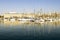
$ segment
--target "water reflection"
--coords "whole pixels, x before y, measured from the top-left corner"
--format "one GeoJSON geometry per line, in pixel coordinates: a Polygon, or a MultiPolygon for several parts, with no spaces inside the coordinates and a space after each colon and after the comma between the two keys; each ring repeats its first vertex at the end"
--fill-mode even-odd
{"type": "Polygon", "coordinates": [[[52,38],[50,37],[55,38],[56,38],[60,36],[60,30],[59,32],[60,28],[60,22],[46,22],[42,24],[29,23],[22,23],[15,21],[17,22],[11,22],[7,21],[9,22],[0,22],[0,34],[1,36],[0,37],[4,38],[8,37],[6,38],[17,38],[18,39],[22,37],[26,39],[28,38],[28,39],[32,38],[32,39],[36,37],[39,39],[48,38],[52,38]],[[57,35],[58,35],[58,36],[57,37],[57,35]]]}
{"type": "Polygon", "coordinates": [[[34,23],[22,23],[17,21],[13,22],[8,21],[6,22],[1,21],[0,23],[0,27],[2,25],[4,25],[4,27],[10,27],[8,26],[13,27],[18,27],[19,26],[23,28],[27,28],[30,29],[27,27],[32,27],[34,29],[35,26],[37,30],[38,29],[42,29],[42,27],[45,32],[44,28],[45,30],[45,26],[47,31],[47,28],[49,33],[52,29],[52,28],[55,29],[60,27],[60,22],[51,22],[39,23],[40,24],[36,23],[38,24],[34,23]]]}
{"type": "Polygon", "coordinates": [[[56,26],[60,26],[60,21],[53,22],[49,22],[39,23],[29,22],[23,23],[18,21],[10,22],[12,21],[8,21],[4,22],[6,21],[1,21],[0,23],[3,23],[5,25],[15,25],[26,24],[33,24],[42,25],[46,24],[44,25],[51,25],[49,26],[53,25],[56,26]]]}

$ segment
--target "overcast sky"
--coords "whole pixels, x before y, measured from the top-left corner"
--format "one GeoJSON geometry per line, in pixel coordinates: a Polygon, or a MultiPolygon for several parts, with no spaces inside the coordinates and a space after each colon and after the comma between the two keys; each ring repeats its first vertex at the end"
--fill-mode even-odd
{"type": "Polygon", "coordinates": [[[51,11],[55,10],[56,11],[60,11],[60,0],[0,0],[0,13],[3,12],[33,12],[33,9],[37,10],[36,11],[40,9],[41,7],[43,11],[48,12],[46,11],[51,11]]]}

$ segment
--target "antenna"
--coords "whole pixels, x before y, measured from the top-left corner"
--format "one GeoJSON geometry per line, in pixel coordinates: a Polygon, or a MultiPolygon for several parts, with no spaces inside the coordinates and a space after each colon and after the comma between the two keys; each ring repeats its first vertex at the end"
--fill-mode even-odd
{"type": "Polygon", "coordinates": [[[39,15],[42,13],[42,8],[38,11],[39,15]]]}
{"type": "Polygon", "coordinates": [[[25,9],[23,9],[23,14],[25,14],[25,9]]]}
{"type": "Polygon", "coordinates": [[[35,8],[34,10],[34,15],[35,13],[35,8]]]}
{"type": "Polygon", "coordinates": [[[40,10],[40,15],[42,12],[42,7],[40,10]]]}

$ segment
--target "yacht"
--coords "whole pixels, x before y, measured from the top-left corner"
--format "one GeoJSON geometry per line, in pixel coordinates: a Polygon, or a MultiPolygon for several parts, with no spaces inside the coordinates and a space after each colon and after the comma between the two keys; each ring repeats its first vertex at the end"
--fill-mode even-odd
{"type": "Polygon", "coordinates": [[[13,18],[9,20],[12,22],[14,22],[17,21],[13,18]]]}
{"type": "Polygon", "coordinates": [[[27,19],[21,18],[23,19],[18,19],[18,21],[22,22],[20,23],[25,23],[32,20],[33,19],[27,19]]]}
{"type": "Polygon", "coordinates": [[[34,21],[36,22],[34,23],[44,23],[44,19],[38,19],[34,21]]]}
{"type": "Polygon", "coordinates": [[[45,19],[45,22],[53,22],[53,19],[45,19]]]}

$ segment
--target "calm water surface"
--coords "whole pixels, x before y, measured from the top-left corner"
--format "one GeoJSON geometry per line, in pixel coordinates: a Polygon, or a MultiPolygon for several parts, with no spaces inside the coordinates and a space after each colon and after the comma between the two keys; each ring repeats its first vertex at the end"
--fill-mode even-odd
{"type": "Polygon", "coordinates": [[[48,24],[50,23],[46,24],[26,24],[12,25],[13,24],[7,25],[8,24],[5,25],[1,23],[0,24],[0,39],[5,39],[3,40],[8,39],[16,40],[14,39],[18,40],[18,39],[22,40],[20,39],[25,40],[59,40],[60,38],[60,25],[56,24],[48,24]]]}

